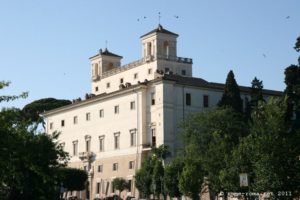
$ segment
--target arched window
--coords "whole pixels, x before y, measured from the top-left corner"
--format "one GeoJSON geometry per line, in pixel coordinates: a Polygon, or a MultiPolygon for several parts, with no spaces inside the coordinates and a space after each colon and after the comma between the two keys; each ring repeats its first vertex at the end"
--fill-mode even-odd
{"type": "Polygon", "coordinates": [[[169,55],[169,45],[168,41],[165,41],[163,46],[164,50],[164,54],[168,59],[169,55]]]}
{"type": "Polygon", "coordinates": [[[109,63],[108,66],[108,70],[114,69],[112,68],[114,67],[113,63],[109,63]]]}
{"type": "Polygon", "coordinates": [[[94,74],[95,76],[99,75],[99,70],[98,63],[96,63],[94,67],[94,74]]]}
{"type": "Polygon", "coordinates": [[[150,56],[152,51],[152,46],[151,42],[148,42],[147,45],[147,56],[150,56]]]}

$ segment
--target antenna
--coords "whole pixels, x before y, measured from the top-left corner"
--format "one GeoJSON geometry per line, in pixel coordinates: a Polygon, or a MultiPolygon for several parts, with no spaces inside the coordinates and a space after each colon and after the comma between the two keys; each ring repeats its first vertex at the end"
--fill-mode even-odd
{"type": "Polygon", "coordinates": [[[105,46],[106,50],[108,46],[108,41],[106,39],[105,41],[105,46]]]}
{"type": "Polygon", "coordinates": [[[161,13],[159,11],[158,13],[158,24],[160,24],[161,17],[161,13]]]}

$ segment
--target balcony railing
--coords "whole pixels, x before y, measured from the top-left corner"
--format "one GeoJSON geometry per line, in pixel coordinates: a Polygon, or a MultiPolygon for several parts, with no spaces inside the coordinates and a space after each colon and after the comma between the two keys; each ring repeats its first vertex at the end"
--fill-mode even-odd
{"type": "Polygon", "coordinates": [[[84,161],[87,161],[92,159],[94,155],[92,152],[80,152],[79,154],[79,158],[84,161]]]}
{"type": "MultiPolygon", "coordinates": [[[[162,55],[149,55],[143,58],[125,65],[113,69],[105,72],[103,73],[102,74],[101,78],[109,77],[110,76],[127,70],[133,68],[137,67],[148,62],[151,62],[157,60],[163,60],[177,62],[189,64],[192,64],[193,62],[191,58],[178,57],[174,56],[162,55]]],[[[99,78],[101,77],[96,77],[99,78]]],[[[96,82],[96,79],[95,80],[96,82]]]]}

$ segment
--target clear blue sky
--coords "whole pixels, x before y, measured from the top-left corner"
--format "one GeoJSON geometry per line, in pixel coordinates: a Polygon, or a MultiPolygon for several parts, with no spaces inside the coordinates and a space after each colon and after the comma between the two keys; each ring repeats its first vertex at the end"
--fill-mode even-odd
{"type": "Polygon", "coordinates": [[[214,82],[225,82],[226,76],[230,68],[234,71],[238,84],[249,86],[252,79],[256,76],[263,81],[265,89],[284,90],[284,68],[297,62],[298,55],[293,48],[297,37],[300,36],[300,0],[251,0],[246,1],[238,0],[153,0],[149,1],[139,0],[44,0],[1,0],[0,5],[0,80],[8,80],[12,82],[11,86],[7,89],[0,91],[0,95],[7,94],[17,94],[23,91],[29,91],[29,97],[25,100],[20,100],[4,105],[21,107],[34,100],[47,97],[74,99],[90,91],[90,66],[88,58],[97,53],[100,48],[104,48],[107,39],[109,50],[123,56],[122,65],[141,58],[140,36],[158,26],[158,12],[161,12],[161,23],[166,29],[179,34],[178,43],[178,56],[193,58],[193,75],[214,82]]]}

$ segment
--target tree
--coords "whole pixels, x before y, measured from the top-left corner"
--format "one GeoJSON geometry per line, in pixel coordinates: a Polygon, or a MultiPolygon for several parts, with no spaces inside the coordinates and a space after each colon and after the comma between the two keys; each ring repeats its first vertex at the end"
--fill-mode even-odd
{"type": "Polygon", "coordinates": [[[112,182],[113,188],[118,190],[119,192],[119,196],[120,196],[122,191],[128,188],[128,184],[126,180],[123,178],[115,178],[112,182]]]}
{"type": "Polygon", "coordinates": [[[165,166],[164,175],[164,187],[166,194],[173,198],[175,197],[178,198],[182,196],[182,194],[179,189],[179,179],[180,175],[182,172],[184,164],[182,160],[180,159],[176,159],[172,161],[172,162],[165,166]]]}
{"type": "MultiPolygon", "coordinates": [[[[0,199],[10,200],[19,199],[29,200],[57,199],[59,186],[58,185],[59,176],[57,172],[57,169],[65,165],[67,160],[67,154],[63,151],[62,147],[57,141],[59,134],[55,132],[51,135],[36,132],[36,127],[32,127],[31,122],[25,121],[24,122],[21,110],[13,108],[5,108],[0,111],[0,144],[1,148],[0,155],[0,199]]],[[[19,98],[25,97],[26,93],[16,96],[0,96],[0,102],[13,100],[19,98]]],[[[0,82],[0,89],[8,86],[9,82],[0,82]]]]}
{"type": "MultiPolygon", "coordinates": [[[[300,56],[298,61],[299,61],[298,65],[291,65],[285,69],[285,80],[286,88],[284,92],[287,97],[287,104],[288,102],[287,109],[287,113],[286,118],[288,122],[289,120],[292,129],[299,129],[300,127],[300,56]]],[[[300,50],[300,38],[299,36],[295,45],[295,50],[299,52],[300,50]]]]}
{"type": "Polygon", "coordinates": [[[300,37],[298,37],[296,42],[294,48],[297,52],[300,52],[300,37]]]}
{"type": "Polygon", "coordinates": [[[250,98],[251,96],[250,102],[246,102],[246,108],[245,113],[246,119],[249,119],[252,111],[257,107],[259,101],[264,101],[263,95],[262,93],[263,85],[262,81],[261,81],[255,77],[252,81],[251,83],[250,98]]]}
{"type": "Polygon", "coordinates": [[[158,196],[162,193],[165,197],[164,187],[163,189],[164,183],[164,173],[163,162],[164,160],[169,154],[168,146],[164,145],[162,145],[157,148],[155,146],[151,151],[147,158],[143,161],[141,169],[139,169],[136,173],[135,180],[136,186],[140,193],[142,197],[146,197],[147,198],[152,194],[158,196]]]}
{"type": "Polygon", "coordinates": [[[283,197],[279,195],[281,191],[289,191],[293,198],[299,195],[300,183],[300,161],[299,163],[300,148],[298,143],[300,140],[300,131],[298,130],[291,133],[285,120],[286,105],[286,101],[277,101],[272,99],[266,103],[260,102],[257,109],[252,116],[252,122],[250,126],[250,134],[246,137],[242,139],[238,147],[233,152],[234,162],[232,164],[237,172],[248,172],[250,179],[250,189],[254,191],[263,192],[272,192],[277,199],[286,199],[286,196],[283,197]]]}
{"type": "Polygon", "coordinates": [[[148,157],[143,161],[141,169],[140,169],[136,172],[135,179],[135,183],[136,187],[139,191],[141,197],[144,197],[148,199],[148,198],[151,194],[151,190],[152,176],[153,167],[151,161],[151,157],[148,157]]]}
{"type": "Polygon", "coordinates": [[[58,169],[60,180],[60,181],[65,189],[66,188],[69,191],[78,191],[83,190],[85,189],[85,185],[88,177],[87,172],[83,170],[74,168],[61,168],[59,169],[58,169]]]}
{"type": "Polygon", "coordinates": [[[42,122],[42,119],[39,114],[43,113],[43,112],[47,111],[64,106],[71,104],[72,102],[68,100],[59,99],[51,98],[44,98],[32,102],[24,106],[24,107],[22,110],[26,118],[33,122],[42,122]]]}
{"type": "Polygon", "coordinates": [[[159,159],[157,159],[156,156],[153,160],[154,168],[153,166],[152,183],[152,191],[154,195],[155,196],[159,199],[160,194],[164,194],[164,190],[163,185],[164,185],[163,181],[164,177],[164,169],[162,163],[163,162],[159,159]]]}
{"type": "Polygon", "coordinates": [[[244,122],[241,114],[228,107],[229,108],[221,108],[214,110],[209,110],[189,115],[183,123],[180,126],[182,133],[184,144],[184,150],[182,158],[184,162],[183,172],[181,173],[179,181],[180,191],[184,194],[194,198],[199,194],[201,185],[204,177],[208,177],[211,183],[211,188],[212,192],[217,193],[223,188],[224,174],[230,159],[232,150],[239,142],[240,138],[248,134],[247,130],[247,126],[244,122]]]}
{"type": "Polygon", "coordinates": [[[218,104],[219,107],[230,107],[234,109],[236,111],[242,113],[243,111],[242,99],[241,99],[240,95],[240,91],[238,86],[234,77],[234,74],[232,70],[228,73],[224,89],[224,92],[222,97],[218,104]]]}

